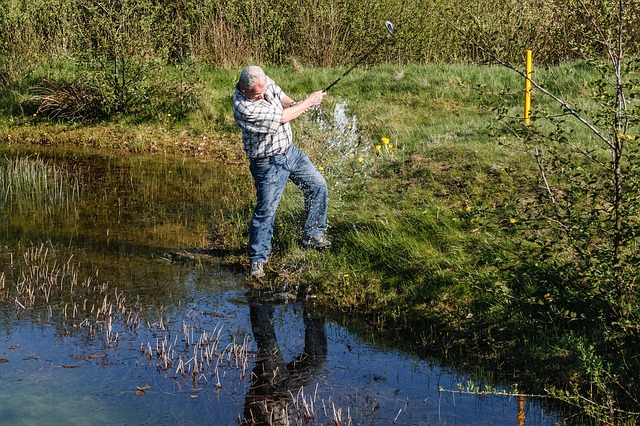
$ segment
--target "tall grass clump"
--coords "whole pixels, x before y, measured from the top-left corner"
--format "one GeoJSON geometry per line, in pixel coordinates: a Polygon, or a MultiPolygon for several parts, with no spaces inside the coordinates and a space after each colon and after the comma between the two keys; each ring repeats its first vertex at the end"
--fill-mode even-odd
{"type": "Polygon", "coordinates": [[[95,276],[91,275],[84,277],[78,265],[70,259],[60,259],[60,254],[51,246],[43,244],[26,249],[21,257],[13,258],[6,265],[7,271],[2,273],[3,290],[0,294],[0,303],[11,303],[15,308],[15,314],[18,318],[26,313],[35,319],[53,321],[65,335],[78,333],[91,339],[100,338],[110,347],[118,346],[119,332],[124,330],[133,331],[139,326],[139,306],[129,301],[124,293],[97,281],[95,276]]]}
{"type": "Polygon", "coordinates": [[[0,198],[5,205],[18,209],[28,206],[37,210],[49,212],[55,209],[62,209],[67,211],[73,208],[73,203],[80,198],[80,185],[76,178],[67,171],[47,163],[43,159],[36,157],[11,158],[5,157],[0,163],[0,198]]]}

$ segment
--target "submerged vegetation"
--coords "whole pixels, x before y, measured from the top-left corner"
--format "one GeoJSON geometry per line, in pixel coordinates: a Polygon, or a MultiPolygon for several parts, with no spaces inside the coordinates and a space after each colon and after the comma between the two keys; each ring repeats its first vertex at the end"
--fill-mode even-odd
{"type": "MultiPolygon", "coordinates": [[[[189,315],[181,318],[181,324],[172,314],[153,292],[132,292],[130,288],[118,288],[115,284],[101,281],[97,272],[87,274],[77,260],[62,258],[64,250],[59,251],[50,244],[35,246],[13,248],[23,255],[15,258],[4,250],[0,251],[4,271],[0,272],[0,301],[3,305],[3,314],[9,326],[14,322],[13,318],[30,317],[39,328],[52,323],[61,336],[78,336],[83,343],[80,353],[69,354],[67,363],[50,368],[72,369],[93,364],[105,367],[124,363],[115,352],[120,349],[129,354],[127,360],[136,359],[135,364],[157,370],[160,375],[175,382],[181,389],[187,389],[193,400],[209,390],[245,391],[239,384],[251,379],[254,387],[255,373],[250,370],[250,364],[268,362],[269,357],[256,352],[252,346],[254,339],[246,330],[227,329],[223,317],[207,332],[201,316],[189,315]],[[134,344],[143,336],[153,340],[140,342],[138,350],[134,344]]],[[[350,415],[328,399],[301,384],[282,396],[279,404],[267,404],[268,393],[262,398],[255,396],[253,404],[264,412],[265,418],[282,417],[292,420],[282,424],[311,424],[317,421],[352,424],[350,415]]],[[[129,391],[140,397],[162,385],[149,380],[129,391]]],[[[247,416],[243,424],[265,424],[247,416]]],[[[276,384],[284,380],[276,375],[270,379],[276,384]]],[[[10,364],[10,359],[0,358],[0,364],[10,364]]],[[[39,360],[39,355],[29,355],[28,360],[39,360]]],[[[21,345],[16,343],[9,349],[18,350],[21,345]]],[[[105,422],[105,418],[98,416],[97,423],[105,422]]],[[[197,304],[191,308],[192,312],[198,309],[197,304]]],[[[126,386],[131,386],[131,380],[126,380],[126,386]]]]}
{"type": "MultiPolygon", "coordinates": [[[[0,77],[1,144],[40,145],[126,152],[168,154],[224,163],[237,178],[223,194],[226,208],[213,214],[207,248],[230,263],[245,264],[244,252],[253,197],[229,103],[240,65],[255,60],[295,99],[326,85],[343,69],[318,67],[349,64],[366,39],[377,35],[374,23],[382,17],[396,21],[398,38],[371,58],[387,64],[357,69],[335,87],[320,108],[295,122],[295,138],[324,173],[331,188],[330,233],[335,248],[328,252],[304,252],[300,246],[301,201],[296,191],[287,191],[277,216],[274,250],[264,285],[314,297],[327,308],[356,315],[383,329],[412,329],[426,350],[433,346],[452,361],[472,357],[499,372],[519,371],[525,388],[537,393],[544,389],[599,423],[635,423],[639,415],[640,385],[638,271],[638,128],[638,4],[585,0],[527,3],[537,12],[514,14],[521,2],[486,2],[473,17],[444,1],[432,1],[421,11],[389,3],[356,2],[362,14],[345,14],[349,8],[320,8],[323,25],[302,13],[293,29],[322,37],[301,38],[277,26],[290,22],[295,3],[281,3],[287,10],[269,10],[275,19],[260,19],[240,13],[241,3],[179,2],[170,14],[151,1],[139,2],[126,14],[132,20],[114,31],[108,20],[120,13],[117,2],[90,2],[77,9],[61,1],[55,7],[70,7],[68,13],[42,17],[53,31],[40,33],[22,18],[48,2],[44,0],[22,10],[11,8],[3,20],[0,77]],[[518,60],[526,48],[533,48],[536,66],[533,125],[522,126],[523,74],[518,60]],[[73,38],[81,16],[93,26],[85,45],[73,38]],[[527,16],[536,22],[535,34],[512,30],[528,28],[527,16]],[[44,35],[69,34],[49,44],[44,35]],[[469,64],[488,60],[503,66],[469,64]],[[308,43],[300,47],[283,36],[308,43]]],[[[36,169],[21,181],[12,172],[16,165],[7,161],[0,167],[3,199],[38,183],[39,162],[33,161],[20,165],[22,171],[36,169]]],[[[61,189],[53,169],[45,198],[73,204],[74,180],[63,176],[61,189]]]]}

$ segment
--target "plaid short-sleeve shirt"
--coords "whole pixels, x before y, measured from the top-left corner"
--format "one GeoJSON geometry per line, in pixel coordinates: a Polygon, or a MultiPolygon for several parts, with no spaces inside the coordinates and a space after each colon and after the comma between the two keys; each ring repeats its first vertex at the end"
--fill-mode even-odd
{"type": "Polygon", "coordinates": [[[281,100],[285,95],[283,91],[271,78],[267,77],[266,89],[264,95],[264,99],[258,100],[248,99],[237,87],[234,95],[233,104],[233,112],[235,121],[242,131],[243,148],[249,158],[264,158],[282,154],[288,149],[292,142],[292,131],[289,123],[281,123],[283,108],[281,100]]]}

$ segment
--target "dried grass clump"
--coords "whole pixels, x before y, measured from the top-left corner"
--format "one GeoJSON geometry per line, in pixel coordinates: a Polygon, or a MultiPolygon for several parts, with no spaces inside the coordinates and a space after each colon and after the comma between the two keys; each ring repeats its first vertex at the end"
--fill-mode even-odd
{"type": "Polygon", "coordinates": [[[103,97],[96,88],[92,87],[85,82],[77,80],[69,82],[58,82],[46,80],[32,89],[35,100],[39,103],[37,110],[37,115],[43,115],[49,118],[69,122],[79,122],[86,123],[93,122],[104,115],[103,107],[104,101],[103,97]]]}

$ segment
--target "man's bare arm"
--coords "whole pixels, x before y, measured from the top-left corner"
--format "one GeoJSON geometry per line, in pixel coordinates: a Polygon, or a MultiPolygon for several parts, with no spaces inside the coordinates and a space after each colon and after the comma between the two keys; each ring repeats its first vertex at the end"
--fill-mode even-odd
{"type": "Polygon", "coordinates": [[[281,101],[284,108],[283,114],[281,119],[281,123],[286,123],[298,117],[307,111],[312,107],[320,104],[323,98],[327,93],[323,91],[318,91],[311,94],[304,100],[296,103],[295,101],[288,96],[284,96],[281,101]]]}

